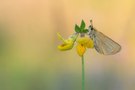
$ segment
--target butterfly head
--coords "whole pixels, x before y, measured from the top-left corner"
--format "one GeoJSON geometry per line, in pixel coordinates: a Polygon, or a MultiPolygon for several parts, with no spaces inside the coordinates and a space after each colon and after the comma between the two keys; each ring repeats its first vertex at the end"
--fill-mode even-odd
{"type": "Polygon", "coordinates": [[[93,27],[92,20],[90,20],[90,25],[88,29],[90,34],[92,32],[94,28],[93,27]]]}

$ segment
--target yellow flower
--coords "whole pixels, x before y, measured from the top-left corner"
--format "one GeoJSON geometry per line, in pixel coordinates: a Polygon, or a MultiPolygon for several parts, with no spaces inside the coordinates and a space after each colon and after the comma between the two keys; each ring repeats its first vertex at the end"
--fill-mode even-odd
{"type": "Polygon", "coordinates": [[[57,34],[58,38],[63,41],[63,44],[59,45],[58,44],[58,49],[62,51],[64,51],[72,49],[76,40],[77,43],[76,50],[78,54],[78,55],[82,57],[84,54],[87,48],[94,48],[94,44],[92,39],[88,37],[83,36],[85,37],[80,37],[77,39],[79,33],[76,33],[72,35],[67,39],[65,40],[58,32],[57,34]]]}
{"type": "Polygon", "coordinates": [[[78,55],[82,57],[86,50],[86,48],[93,48],[94,47],[94,43],[93,42],[90,38],[86,37],[80,37],[77,41],[78,45],[77,46],[77,51],[78,55]]]}
{"type": "Polygon", "coordinates": [[[59,45],[58,48],[59,50],[64,51],[72,49],[75,41],[78,36],[78,34],[75,34],[70,37],[69,38],[65,40],[58,32],[57,35],[59,38],[60,39],[63,41],[63,44],[59,45]]]}

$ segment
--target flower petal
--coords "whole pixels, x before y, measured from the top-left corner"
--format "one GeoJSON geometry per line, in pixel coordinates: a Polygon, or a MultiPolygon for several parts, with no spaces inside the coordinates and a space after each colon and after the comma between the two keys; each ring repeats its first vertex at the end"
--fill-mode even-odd
{"type": "Polygon", "coordinates": [[[82,38],[78,38],[77,41],[79,44],[82,44],[88,48],[93,48],[94,46],[93,40],[88,37],[80,37],[82,38]]]}
{"type": "Polygon", "coordinates": [[[72,49],[72,48],[74,44],[75,43],[71,40],[65,40],[65,44],[64,42],[63,44],[58,46],[58,49],[62,51],[64,51],[72,49]]]}
{"type": "Polygon", "coordinates": [[[92,39],[89,39],[89,40],[86,45],[87,48],[94,48],[94,43],[92,39]]]}
{"type": "Polygon", "coordinates": [[[82,38],[78,38],[77,41],[80,45],[81,44],[85,45],[88,41],[89,39],[86,37],[80,37],[82,38]]]}
{"type": "Polygon", "coordinates": [[[82,57],[86,50],[86,47],[82,44],[78,44],[76,48],[78,55],[82,57]]]}

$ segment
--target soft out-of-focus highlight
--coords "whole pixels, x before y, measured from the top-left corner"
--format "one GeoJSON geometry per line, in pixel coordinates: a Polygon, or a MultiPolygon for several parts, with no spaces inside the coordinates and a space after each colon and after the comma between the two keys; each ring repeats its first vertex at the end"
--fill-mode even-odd
{"type": "Polygon", "coordinates": [[[89,20],[91,19],[93,20],[93,24],[98,31],[100,31],[111,38],[122,46],[122,50],[116,55],[108,56],[101,55],[93,49],[90,49],[85,55],[85,66],[86,90],[135,90],[135,40],[135,2],[134,0],[71,0],[1,0],[0,3],[0,90],[81,90],[81,58],[77,55],[75,47],[71,51],[62,52],[57,49],[57,45],[58,45],[62,42],[57,39],[57,31],[65,38],[74,33],[74,28],[75,24],[80,24],[82,18],[86,23],[88,28],[90,23],[89,20]]]}

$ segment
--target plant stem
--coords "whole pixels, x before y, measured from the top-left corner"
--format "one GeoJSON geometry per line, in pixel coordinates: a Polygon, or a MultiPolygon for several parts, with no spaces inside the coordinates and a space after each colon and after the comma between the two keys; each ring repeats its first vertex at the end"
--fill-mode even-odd
{"type": "Polygon", "coordinates": [[[82,90],[85,90],[85,76],[84,63],[84,56],[82,56],[82,90]]]}

